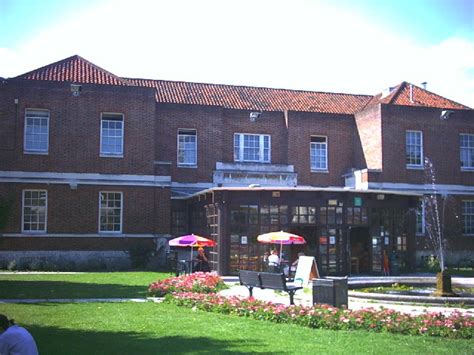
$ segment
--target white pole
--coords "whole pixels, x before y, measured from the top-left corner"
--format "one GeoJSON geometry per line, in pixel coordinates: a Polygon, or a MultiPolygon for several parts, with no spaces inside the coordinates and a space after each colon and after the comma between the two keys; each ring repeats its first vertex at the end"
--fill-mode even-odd
{"type": "Polygon", "coordinates": [[[190,264],[190,273],[194,272],[193,271],[193,245],[191,245],[191,249],[190,264]]]}

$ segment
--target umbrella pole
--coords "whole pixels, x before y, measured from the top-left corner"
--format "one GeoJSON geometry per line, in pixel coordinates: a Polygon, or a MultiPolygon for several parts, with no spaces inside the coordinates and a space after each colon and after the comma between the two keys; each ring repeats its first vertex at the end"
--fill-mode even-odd
{"type": "Polygon", "coordinates": [[[280,264],[281,266],[282,256],[282,249],[283,243],[284,242],[280,241],[280,264]]]}
{"type": "Polygon", "coordinates": [[[193,245],[191,245],[191,249],[190,264],[190,273],[194,272],[193,271],[193,245]]]}

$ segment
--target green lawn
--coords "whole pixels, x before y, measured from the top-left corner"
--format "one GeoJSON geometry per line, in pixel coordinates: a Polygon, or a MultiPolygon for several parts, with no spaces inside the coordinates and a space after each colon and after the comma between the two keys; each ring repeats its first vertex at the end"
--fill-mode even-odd
{"type": "Polygon", "coordinates": [[[30,330],[37,341],[40,353],[45,354],[143,354],[176,353],[214,354],[219,353],[248,353],[252,352],[290,354],[329,353],[386,354],[472,354],[472,340],[451,340],[419,336],[415,337],[372,333],[364,331],[351,332],[341,331],[317,330],[291,325],[273,323],[191,310],[168,304],[140,303],[128,303],[52,304],[33,305],[19,304],[0,304],[0,313],[8,314],[30,330]]]}
{"type": "MultiPolygon", "coordinates": [[[[189,353],[204,354],[231,353],[235,354],[252,352],[290,354],[322,353],[407,354],[472,354],[472,340],[453,340],[421,336],[412,337],[381,333],[335,331],[310,329],[293,325],[281,324],[197,311],[168,304],[147,303],[118,303],[56,304],[52,303],[30,304],[0,304],[0,311],[29,329],[37,341],[41,354],[132,354],[189,353]]],[[[170,277],[168,273],[124,272],[109,273],[59,274],[0,275],[0,298],[144,297],[149,284],[156,279],[170,277]]]]}
{"type": "Polygon", "coordinates": [[[0,299],[11,298],[142,298],[146,296],[148,285],[155,280],[170,277],[170,273],[142,272],[112,272],[108,273],[89,273],[67,274],[4,274],[0,275],[0,299]]]}

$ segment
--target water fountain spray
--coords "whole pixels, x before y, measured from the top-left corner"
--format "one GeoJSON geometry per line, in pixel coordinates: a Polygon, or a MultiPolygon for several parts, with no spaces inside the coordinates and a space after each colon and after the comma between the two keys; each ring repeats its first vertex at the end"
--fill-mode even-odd
{"type": "Polygon", "coordinates": [[[423,201],[425,208],[425,225],[426,231],[431,241],[439,263],[441,271],[445,271],[443,243],[444,230],[440,215],[440,210],[438,202],[438,192],[436,188],[436,181],[434,168],[431,160],[425,156],[424,163],[425,178],[428,184],[429,182],[431,193],[423,196],[423,201]]]}

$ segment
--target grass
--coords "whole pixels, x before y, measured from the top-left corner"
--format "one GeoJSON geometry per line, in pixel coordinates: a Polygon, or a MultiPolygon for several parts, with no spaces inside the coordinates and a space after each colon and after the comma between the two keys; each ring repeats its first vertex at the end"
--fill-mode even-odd
{"type": "MultiPolygon", "coordinates": [[[[452,340],[421,336],[413,337],[363,331],[352,332],[310,329],[293,325],[279,324],[211,313],[196,311],[169,304],[148,303],[79,303],[57,304],[52,303],[30,304],[0,304],[0,313],[4,313],[29,329],[37,341],[41,354],[145,354],[168,353],[201,354],[232,353],[273,353],[277,354],[338,353],[374,354],[382,352],[388,354],[434,353],[439,354],[472,354],[472,340],[452,340]]],[[[0,275],[0,298],[13,298],[144,297],[150,282],[168,277],[169,273],[131,272],[115,272],[110,273],[56,274],[16,274],[0,275]]]]}
{"type": "Polygon", "coordinates": [[[88,273],[66,274],[56,274],[52,273],[44,274],[0,274],[0,299],[38,298],[142,298],[146,296],[148,285],[155,280],[170,277],[170,273],[142,272],[112,272],[108,273],[88,273]]]}
{"type": "Polygon", "coordinates": [[[194,354],[254,353],[296,354],[320,353],[391,354],[435,353],[440,354],[472,354],[472,340],[452,340],[420,336],[414,337],[362,331],[352,332],[309,329],[293,325],[279,324],[211,313],[196,311],[167,304],[141,303],[123,303],[49,304],[0,304],[0,313],[5,313],[29,329],[35,338],[41,354],[137,354],[175,353],[194,354]]]}
{"type": "Polygon", "coordinates": [[[474,277],[474,268],[464,267],[460,267],[462,268],[448,268],[447,270],[450,274],[454,276],[469,277],[474,277]]]}

